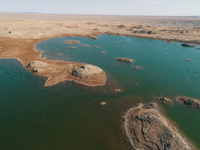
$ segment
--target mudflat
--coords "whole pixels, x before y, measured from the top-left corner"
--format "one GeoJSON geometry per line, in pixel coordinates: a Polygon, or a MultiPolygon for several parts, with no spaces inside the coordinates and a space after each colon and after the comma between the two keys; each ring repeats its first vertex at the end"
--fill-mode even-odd
{"type": "Polygon", "coordinates": [[[200,17],[158,17],[136,16],[114,16],[92,15],[76,15],[54,14],[44,14],[10,13],[0,13],[0,58],[17,58],[24,66],[35,74],[48,77],[48,79],[45,85],[47,86],[53,85],[59,82],[67,80],[72,80],[76,82],[91,86],[101,86],[106,84],[106,74],[103,70],[98,74],[99,78],[89,78],[90,82],[86,81],[82,82],[81,76],[75,77],[71,74],[76,67],[84,66],[86,64],[80,64],[71,62],[57,61],[51,61],[41,57],[41,52],[35,51],[35,44],[46,39],[65,36],[81,36],[95,39],[97,34],[104,34],[123,35],[137,37],[156,39],[171,41],[177,41],[187,43],[191,43],[200,44],[200,30],[199,26],[200,22],[200,17]],[[36,63],[39,68],[37,71],[32,68],[31,69],[29,64],[34,63],[34,61],[41,63],[36,63]],[[62,63],[63,67],[61,70],[59,67],[62,63]],[[47,65],[39,65],[44,63],[47,65]],[[50,69],[46,68],[50,66],[50,69]]]}

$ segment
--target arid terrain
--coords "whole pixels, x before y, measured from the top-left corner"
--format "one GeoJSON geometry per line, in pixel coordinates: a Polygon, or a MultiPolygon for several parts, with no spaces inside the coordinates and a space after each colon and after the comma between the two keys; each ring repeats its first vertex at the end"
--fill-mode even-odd
{"type": "MultiPolygon", "coordinates": [[[[42,73],[40,70],[34,71],[35,74],[48,77],[48,81],[52,84],[44,84],[47,85],[52,85],[65,80],[73,80],[83,84],[81,77],[75,77],[76,79],[71,75],[72,70],[81,65],[80,64],[72,63],[72,68],[66,72],[66,77],[63,78],[63,69],[60,69],[55,63],[62,64],[67,68],[70,62],[54,61],[53,69],[51,64],[50,66],[51,70],[46,67],[53,62],[40,57],[42,52],[36,51],[34,47],[36,42],[37,43],[44,40],[50,38],[66,36],[81,36],[95,39],[97,34],[103,34],[124,35],[136,37],[159,39],[169,41],[178,41],[182,42],[200,44],[200,17],[157,17],[135,16],[115,16],[75,15],[53,14],[39,14],[35,13],[31,14],[21,13],[0,13],[0,58],[17,58],[26,68],[32,61],[40,61],[48,64],[39,67],[43,69],[42,73]]],[[[101,77],[97,79],[92,79],[91,86],[105,85],[107,79],[105,73],[102,69],[101,77]],[[101,81],[94,81],[96,80],[103,80],[101,81]]],[[[36,64],[42,64],[41,62],[36,64]]]]}
{"type": "MultiPolygon", "coordinates": [[[[128,36],[164,40],[168,42],[178,42],[192,44],[200,44],[200,17],[159,17],[137,16],[117,16],[85,15],[46,14],[32,13],[34,14],[22,13],[0,13],[0,58],[3,59],[15,58],[21,62],[23,66],[33,73],[40,76],[44,76],[48,78],[44,85],[45,86],[51,86],[61,82],[72,81],[89,86],[103,86],[106,84],[107,80],[106,72],[97,66],[90,64],[77,63],[55,60],[51,60],[41,57],[41,53],[35,49],[35,44],[50,38],[53,38],[65,36],[78,36],[96,39],[98,34],[106,34],[128,36]]],[[[157,109],[144,109],[140,106],[128,110],[124,117],[124,121],[125,133],[133,149],[195,149],[176,129],[164,116],[159,113],[157,109]],[[159,130],[156,129],[159,125],[159,130]]],[[[131,62],[135,61],[131,59],[118,58],[119,61],[131,62]]],[[[65,45],[73,43],[79,44],[79,41],[66,41],[65,45]]],[[[121,92],[121,89],[116,89],[117,94],[121,92]]],[[[182,99],[187,102],[192,100],[191,99],[182,99]]],[[[101,105],[105,105],[107,103],[102,101],[101,105]]],[[[195,107],[200,106],[193,102],[195,107]]],[[[139,65],[134,69],[140,69],[139,65]]]]}

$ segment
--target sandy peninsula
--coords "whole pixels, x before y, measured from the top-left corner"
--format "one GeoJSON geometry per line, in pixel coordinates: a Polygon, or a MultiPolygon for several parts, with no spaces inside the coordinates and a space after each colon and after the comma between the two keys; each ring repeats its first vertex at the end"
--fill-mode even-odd
{"type": "Polygon", "coordinates": [[[0,13],[0,58],[16,58],[28,69],[35,74],[48,77],[45,86],[50,86],[66,80],[75,82],[90,86],[101,86],[106,84],[106,73],[100,68],[96,66],[85,64],[69,62],[48,60],[44,58],[41,58],[41,52],[38,52],[35,48],[35,44],[49,38],[52,38],[66,36],[81,36],[95,39],[97,34],[103,34],[122,35],[163,40],[170,41],[177,41],[185,43],[189,43],[200,44],[200,30],[199,26],[200,22],[200,18],[196,17],[156,17],[134,16],[105,16],[97,15],[99,16],[91,15],[66,15],[62,14],[58,15],[52,14],[40,14],[0,13]],[[73,74],[74,70],[79,70],[78,74],[73,74]]]}

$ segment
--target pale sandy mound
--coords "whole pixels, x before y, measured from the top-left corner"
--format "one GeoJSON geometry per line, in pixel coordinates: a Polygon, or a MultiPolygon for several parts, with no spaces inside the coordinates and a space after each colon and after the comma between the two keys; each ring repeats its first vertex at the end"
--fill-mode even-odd
{"type": "Polygon", "coordinates": [[[100,84],[104,85],[107,79],[106,78],[105,72],[100,68],[96,66],[85,64],[86,65],[82,65],[77,67],[72,70],[72,74],[75,78],[75,80],[74,81],[79,83],[86,84],[90,84],[94,83],[98,84],[102,85],[100,84]]]}

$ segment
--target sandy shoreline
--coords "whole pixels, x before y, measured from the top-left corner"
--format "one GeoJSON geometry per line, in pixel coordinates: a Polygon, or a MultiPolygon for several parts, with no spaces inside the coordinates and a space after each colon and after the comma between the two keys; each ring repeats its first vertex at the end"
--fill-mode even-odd
{"type": "MultiPolygon", "coordinates": [[[[41,61],[50,64],[54,63],[53,67],[58,67],[54,64],[61,64],[64,66],[69,66],[70,63],[72,67],[68,67],[68,72],[70,72],[70,70],[79,65],[84,65],[84,64],[69,62],[48,60],[44,58],[41,58],[41,52],[38,52],[35,48],[35,44],[50,38],[62,37],[66,36],[70,37],[74,36],[78,36],[90,38],[94,38],[95,39],[98,34],[120,35],[136,37],[164,40],[171,42],[173,41],[200,44],[200,28],[197,27],[200,22],[200,18],[184,17],[151,17],[129,16],[105,16],[83,15],[67,15],[33,14],[20,14],[4,13],[0,13],[0,58],[17,58],[23,65],[25,68],[30,63],[34,61],[41,61]]],[[[52,80],[55,80],[45,86],[49,86],[65,80],[74,80],[74,78],[68,73],[66,78],[59,76],[61,77],[54,77],[63,74],[63,72],[59,72],[59,68],[55,71],[43,73],[36,73],[39,75],[48,77],[47,83],[52,80]]],[[[104,85],[106,82],[105,71],[103,74],[102,81],[98,81],[98,85],[91,81],[91,86],[100,85],[104,85]]],[[[78,84],[82,81],[77,80],[78,84]]]]}

